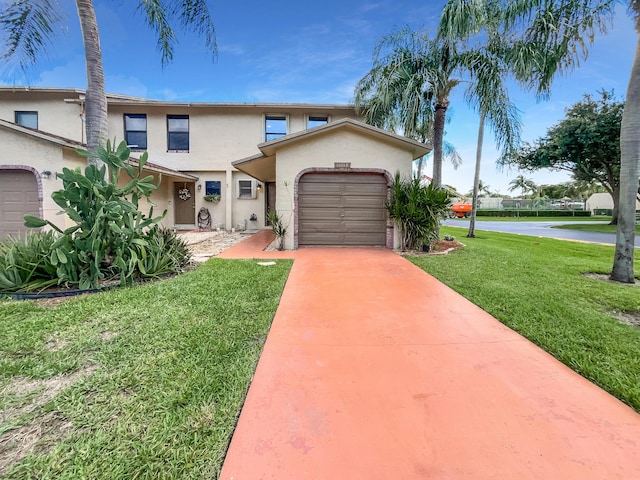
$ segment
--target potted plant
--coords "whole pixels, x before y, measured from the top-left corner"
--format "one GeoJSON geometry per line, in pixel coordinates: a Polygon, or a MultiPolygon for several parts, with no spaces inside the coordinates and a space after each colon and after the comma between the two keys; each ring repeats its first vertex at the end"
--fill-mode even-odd
{"type": "Polygon", "coordinates": [[[219,194],[208,194],[210,195],[205,195],[204,198],[205,201],[210,202],[216,204],[220,201],[221,195],[219,194]]]}

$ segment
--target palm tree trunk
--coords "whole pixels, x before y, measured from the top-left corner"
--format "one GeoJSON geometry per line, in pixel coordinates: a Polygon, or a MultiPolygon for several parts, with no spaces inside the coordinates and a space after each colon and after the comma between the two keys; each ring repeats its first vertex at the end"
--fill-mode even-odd
{"type": "Polygon", "coordinates": [[[471,238],[475,237],[475,224],[476,218],[480,178],[480,171],[482,154],[485,118],[485,113],[483,110],[480,115],[480,120],[478,134],[476,155],[476,159],[474,179],[472,199],[472,206],[471,217],[467,237],[471,238]]]}
{"type": "MultiPolygon", "coordinates": [[[[614,186],[612,195],[613,201],[612,215],[612,219],[610,223],[612,225],[617,225],[618,223],[619,212],[620,196],[620,184],[614,186]]],[[[635,204],[634,207],[635,209],[635,204]]]]}
{"type": "Polygon", "coordinates": [[[424,156],[423,156],[419,158],[418,163],[417,175],[419,179],[422,179],[422,174],[424,162],[424,156]]]}
{"type": "Polygon", "coordinates": [[[635,233],[635,211],[638,188],[640,153],[640,138],[637,134],[640,129],[640,35],[638,36],[633,66],[627,91],[624,111],[622,120],[620,140],[621,152],[620,179],[620,199],[615,254],[611,276],[611,280],[627,283],[635,283],[633,264],[635,233]]]}
{"type": "Polygon", "coordinates": [[[433,148],[433,167],[432,184],[436,187],[440,187],[442,184],[442,159],[443,140],[446,116],[447,105],[446,102],[437,102],[435,106],[434,124],[433,133],[434,137],[433,148]]]}
{"type": "MultiPolygon", "coordinates": [[[[96,151],[99,144],[105,142],[108,135],[107,104],[105,92],[104,77],[102,58],[97,22],[92,0],[76,0],[76,4],[82,32],[85,54],[87,81],[85,104],[85,124],[88,150],[92,152],[96,151]]],[[[101,166],[102,162],[96,158],[89,158],[88,163],[101,166]]]]}

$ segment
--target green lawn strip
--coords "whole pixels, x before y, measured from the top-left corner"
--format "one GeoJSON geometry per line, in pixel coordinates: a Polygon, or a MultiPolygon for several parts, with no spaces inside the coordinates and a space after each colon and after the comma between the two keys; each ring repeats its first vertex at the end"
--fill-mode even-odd
{"type": "MultiPolygon", "coordinates": [[[[582,273],[593,272],[608,274],[611,270],[614,247],[481,231],[476,238],[465,238],[463,229],[455,228],[443,228],[441,234],[452,234],[467,246],[449,255],[412,257],[411,261],[553,355],[565,364],[625,402],[640,412],[640,329],[622,324],[613,317],[613,311],[640,312],[640,287],[612,283],[585,277],[582,273]]],[[[636,272],[640,271],[640,262],[636,262],[636,272]]]]}
{"type": "MultiPolygon", "coordinates": [[[[561,222],[565,221],[578,222],[610,222],[612,217],[606,216],[598,216],[584,217],[580,216],[544,217],[503,217],[481,216],[477,216],[476,220],[479,222],[485,221],[498,222],[561,222]]],[[[468,219],[451,219],[454,221],[458,221],[467,226],[470,220],[468,219]]]]}
{"type": "MultiPolygon", "coordinates": [[[[0,391],[21,376],[46,382],[94,364],[95,371],[64,390],[36,412],[9,419],[0,428],[0,432],[27,424],[48,411],[73,426],[69,433],[48,452],[31,455],[5,472],[7,479],[38,478],[217,478],[232,433],[282,292],[291,261],[277,261],[275,266],[259,266],[256,261],[214,259],[195,270],[172,279],[138,287],[114,290],[66,302],[56,307],[43,308],[31,302],[0,302],[0,391]]],[[[3,407],[16,408],[20,397],[7,395],[3,407]]]]}
{"type": "MultiPolygon", "coordinates": [[[[565,229],[585,231],[591,232],[608,233],[616,233],[617,225],[601,224],[593,224],[586,223],[582,224],[567,224],[552,226],[552,228],[565,229]]],[[[636,234],[640,234],[640,225],[636,225],[636,234]]]]}

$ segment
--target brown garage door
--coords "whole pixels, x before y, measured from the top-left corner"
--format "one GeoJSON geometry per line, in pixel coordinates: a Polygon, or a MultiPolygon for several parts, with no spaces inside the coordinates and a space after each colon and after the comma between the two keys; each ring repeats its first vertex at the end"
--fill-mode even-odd
{"type": "Polygon", "coordinates": [[[387,182],[384,176],[376,174],[313,174],[302,175],[299,183],[298,194],[299,218],[298,243],[300,246],[313,245],[386,246],[386,224],[387,214],[385,206],[387,195],[387,182]]]}
{"type": "Polygon", "coordinates": [[[23,170],[0,170],[0,239],[9,234],[14,235],[30,230],[24,226],[24,214],[40,215],[40,204],[36,179],[33,173],[23,170]]]}

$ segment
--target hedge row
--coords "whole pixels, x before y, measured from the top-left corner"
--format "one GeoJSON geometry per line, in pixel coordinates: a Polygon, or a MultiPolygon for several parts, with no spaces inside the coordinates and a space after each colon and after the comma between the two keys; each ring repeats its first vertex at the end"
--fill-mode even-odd
{"type": "Polygon", "coordinates": [[[477,212],[477,216],[502,217],[590,217],[592,212],[583,210],[483,210],[479,209],[477,212]]]}

